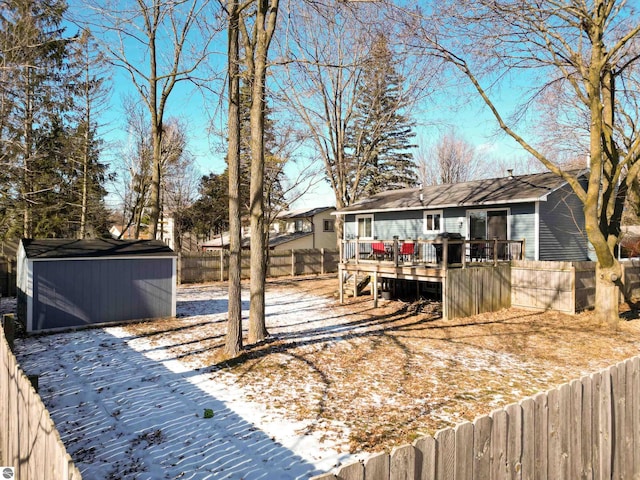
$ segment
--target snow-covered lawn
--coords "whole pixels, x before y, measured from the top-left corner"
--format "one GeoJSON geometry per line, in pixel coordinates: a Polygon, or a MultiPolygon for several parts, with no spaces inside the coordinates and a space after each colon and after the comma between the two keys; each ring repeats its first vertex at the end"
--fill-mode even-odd
{"type": "MultiPolygon", "coordinates": [[[[624,321],[615,333],[595,323],[589,313],[577,316],[509,310],[457,320],[441,320],[436,309],[418,313],[400,302],[383,302],[374,310],[369,298],[350,299],[342,306],[330,295],[337,287],[335,278],[271,281],[267,290],[267,326],[272,337],[261,345],[251,346],[239,361],[225,362],[222,357],[227,307],[226,284],[183,286],[178,289],[178,318],[28,338],[17,341],[18,359],[26,373],[40,375],[40,392],[74,460],[87,480],[116,479],[277,479],[304,478],[330,470],[333,466],[383,450],[479,415],[640,353],[640,321],[624,321]]],[[[248,294],[242,308],[248,315],[248,294]]]]}
{"type": "MultiPolygon", "coordinates": [[[[248,399],[243,389],[236,387],[233,377],[217,368],[197,368],[179,360],[171,349],[155,343],[152,335],[132,336],[123,327],[110,327],[26,338],[17,341],[18,359],[25,373],[39,375],[40,393],[55,422],[68,451],[86,479],[203,479],[207,478],[260,479],[306,478],[330,469],[350,456],[343,445],[321,438],[322,432],[309,433],[309,421],[297,421],[284,417],[268,407],[269,397],[248,399]],[[214,415],[205,419],[207,408],[214,415]]],[[[180,288],[178,302],[179,325],[174,333],[212,324],[212,337],[219,337],[226,319],[227,303],[225,286],[221,284],[180,288]]],[[[269,295],[267,312],[271,328],[303,321],[309,323],[319,320],[330,307],[329,300],[295,293],[269,295]]]]}

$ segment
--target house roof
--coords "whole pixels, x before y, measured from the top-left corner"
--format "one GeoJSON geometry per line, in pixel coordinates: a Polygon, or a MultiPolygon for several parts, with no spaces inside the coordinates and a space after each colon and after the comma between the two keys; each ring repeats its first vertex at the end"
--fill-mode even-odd
{"type": "MultiPolygon", "coordinates": [[[[360,213],[370,213],[382,211],[417,210],[466,206],[475,206],[542,201],[546,201],[546,197],[551,193],[567,183],[564,179],[550,172],[543,173],[478,180],[454,184],[446,184],[407,189],[394,190],[380,193],[359,201],[336,212],[337,215],[360,213]]],[[[581,173],[577,170],[573,175],[581,173]]]]}
{"type": "Polygon", "coordinates": [[[34,259],[90,258],[103,257],[144,256],[176,256],[172,249],[159,240],[127,240],[105,239],[87,239],[83,240],[73,239],[22,239],[22,244],[27,258],[34,259]]]}
{"type": "MultiPolygon", "coordinates": [[[[305,237],[312,235],[312,232],[304,232],[282,233],[277,234],[277,233],[270,232],[269,236],[268,247],[271,248],[305,237]]],[[[250,248],[250,238],[246,238],[242,240],[242,248],[250,248]]]]}
{"type": "Polygon", "coordinates": [[[323,207],[309,208],[304,208],[286,211],[280,212],[277,216],[278,219],[286,219],[307,218],[315,216],[328,210],[334,210],[336,207],[328,206],[323,207]]]}

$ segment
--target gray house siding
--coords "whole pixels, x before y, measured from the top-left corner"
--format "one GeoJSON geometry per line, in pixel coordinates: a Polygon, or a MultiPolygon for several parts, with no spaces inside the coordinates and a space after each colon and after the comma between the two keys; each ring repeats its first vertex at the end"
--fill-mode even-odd
{"type": "Polygon", "coordinates": [[[511,216],[510,230],[511,240],[525,240],[525,258],[531,260],[535,258],[536,245],[535,232],[535,225],[536,219],[534,203],[510,204],[511,216]]]}
{"type": "Polygon", "coordinates": [[[585,261],[594,259],[590,255],[584,227],[584,217],[573,212],[582,212],[582,204],[568,185],[567,185],[549,195],[547,202],[539,202],[539,260],[585,261]]]}
{"type": "Polygon", "coordinates": [[[39,330],[81,326],[99,323],[171,316],[173,307],[173,258],[146,258],[132,259],[107,259],[39,261],[33,261],[33,303],[32,330],[39,330]]]}

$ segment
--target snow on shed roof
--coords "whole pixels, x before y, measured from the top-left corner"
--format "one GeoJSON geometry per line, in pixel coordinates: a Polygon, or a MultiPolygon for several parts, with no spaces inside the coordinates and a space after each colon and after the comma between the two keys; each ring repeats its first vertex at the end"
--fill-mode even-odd
{"type": "MultiPolygon", "coordinates": [[[[544,201],[549,194],[566,184],[564,179],[550,172],[479,180],[453,184],[445,184],[406,189],[386,191],[361,200],[336,212],[337,216],[352,213],[367,213],[381,211],[416,210],[453,207],[464,207],[539,201],[544,201]]],[[[580,173],[575,170],[574,175],[580,173]]]]}
{"type": "Polygon", "coordinates": [[[133,256],[172,256],[176,255],[170,247],[158,240],[126,240],[104,239],[22,239],[22,244],[27,258],[34,259],[90,258],[95,258],[133,256]]]}

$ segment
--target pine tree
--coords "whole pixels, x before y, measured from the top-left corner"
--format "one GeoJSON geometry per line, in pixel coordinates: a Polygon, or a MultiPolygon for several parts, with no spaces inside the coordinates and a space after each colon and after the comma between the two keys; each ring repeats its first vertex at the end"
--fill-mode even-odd
{"type": "Polygon", "coordinates": [[[411,149],[416,147],[410,141],[415,135],[412,130],[413,124],[403,111],[407,104],[402,91],[403,78],[398,74],[386,37],[381,33],[373,44],[368,60],[365,65],[354,114],[353,127],[348,134],[346,154],[352,158],[355,164],[366,164],[355,198],[371,195],[381,191],[414,186],[416,182],[417,172],[411,149]]]}
{"type": "Polygon", "coordinates": [[[3,71],[0,135],[3,163],[6,167],[3,180],[2,208],[6,216],[3,235],[22,236],[32,236],[36,233],[44,234],[55,225],[54,231],[59,232],[59,220],[56,215],[49,215],[57,201],[54,194],[59,182],[65,176],[65,166],[57,164],[65,148],[63,137],[66,131],[63,116],[67,98],[65,91],[65,60],[68,54],[69,40],[63,37],[62,16],[67,7],[64,1],[41,2],[36,0],[12,0],[4,2],[0,16],[1,48],[3,71]],[[34,219],[36,210],[43,211],[34,219]]]}

